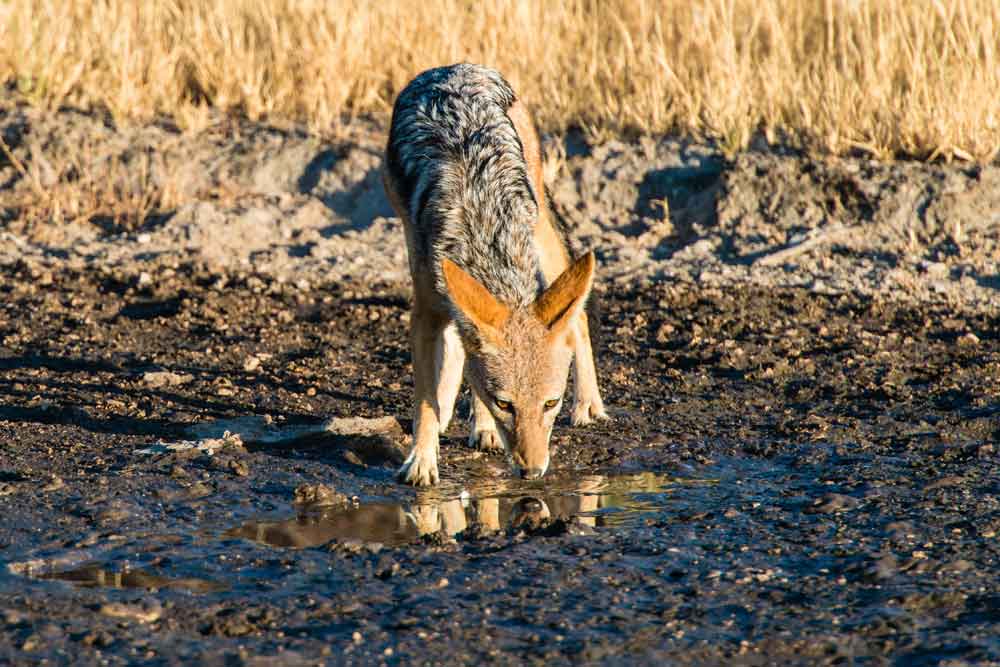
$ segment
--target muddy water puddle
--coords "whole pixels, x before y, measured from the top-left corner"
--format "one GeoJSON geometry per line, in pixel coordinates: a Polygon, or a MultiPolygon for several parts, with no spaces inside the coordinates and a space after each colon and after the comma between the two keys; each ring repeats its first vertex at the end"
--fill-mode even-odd
{"type": "Polygon", "coordinates": [[[561,523],[564,533],[587,534],[596,529],[626,530],[641,523],[647,517],[671,512],[674,505],[719,485],[712,474],[688,477],[648,472],[634,474],[552,477],[536,482],[492,479],[419,491],[404,501],[399,497],[369,497],[320,508],[292,504],[287,515],[261,521],[235,517],[236,525],[190,526],[171,536],[154,531],[111,536],[94,545],[73,549],[39,549],[24,560],[9,562],[4,570],[16,579],[26,578],[41,582],[60,582],[81,588],[127,591],[131,589],[174,591],[190,594],[234,593],[273,573],[270,560],[259,548],[306,549],[332,543],[403,547],[433,533],[454,536],[497,533],[522,528],[535,535],[561,523]]]}
{"type": "Polygon", "coordinates": [[[521,527],[536,528],[554,520],[571,521],[583,530],[587,527],[623,526],[640,520],[644,514],[667,508],[674,492],[680,487],[715,484],[713,479],[684,479],[648,472],[638,474],[611,476],[589,476],[573,479],[552,479],[532,484],[490,482],[468,487],[421,492],[411,503],[382,500],[302,512],[290,519],[250,521],[229,531],[225,534],[279,547],[303,548],[317,546],[333,541],[353,541],[398,546],[417,541],[424,535],[439,533],[455,536],[470,530],[482,533],[521,527]]]}
{"type": "Polygon", "coordinates": [[[195,593],[207,593],[218,592],[226,589],[225,585],[212,581],[195,577],[173,578],[163,576],[141,569],[110,570],[102,564],[89,564],[74,569],[33,573],[29,575],[37,579],[64,581],[84,588],[104,587],[120,589],[136,588],[141,589],[170,589],[183,590],[195,593]]]}

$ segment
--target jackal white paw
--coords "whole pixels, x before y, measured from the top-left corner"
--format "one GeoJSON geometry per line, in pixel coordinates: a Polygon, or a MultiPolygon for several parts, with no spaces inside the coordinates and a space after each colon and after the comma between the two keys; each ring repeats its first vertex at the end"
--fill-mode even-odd
{"type": "Polygon", "coordinates": [[[571,423],[575,426],[587,425],[595,421],[601,421],[610,419],[604,408],[603,401],[599,398],[588,400],[582,400],[574,403],[572,411],[571,423]]]}
{"type": "Polygon", "coordinates": [[[436,456],[423,454],[419,450],[414,450],[402,465],[397,474],[397,478],[400,482],[416,486],[427,486],[436,485],[439,481],[439,477],[436,456]]]}
{"type": "Polygon", "coordinates": [[[480,451],[491,452],[502,452],[504,448],[499,435],[495,430],[484,430],[482,431],[473,431],[469,437],[469,443],[471,447],[480,451]]]}

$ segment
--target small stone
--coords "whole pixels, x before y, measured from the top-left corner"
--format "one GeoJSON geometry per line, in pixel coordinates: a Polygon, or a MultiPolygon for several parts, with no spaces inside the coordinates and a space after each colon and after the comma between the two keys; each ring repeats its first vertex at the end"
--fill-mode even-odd
{"type": "Polygon", "coordinates": [[[959,573],[969,571],[975,569],[975,564],[965,559],[959,559],[949,563],[943,564],[940,568],[941,571],[954,572],[959,573]]]}
{"type": "Polygon", "coordinates": [[[137,621],[141,623],[151,623],[159,620],[162,614],[162,607],[155,601],[147,605],[129,604],[116,602],[104,604],[100,608],[99,613],[115,618],[119,618],[137,621]]]}
{"type": "Polygon", "coordinates": [[[346,496],[337,492],[328,486],[323,484],[304,484],[296,488],[294,494],[294,504],[298,505],[305,509],[331,507],[345,504],[349,501],[346,496]]]}
{"type": "Polygon", "coordinates": [[[211,495],[213,491],[211,487],[201,482],[196,482],[187,488],[187,494],[190,499],[197,499],[211,495]]]}
{"type": "Polygon", "coordinates": [[[924,486],[924,492],[927,492],[939,489],[959,486],[966,482],[965,478],[961,476],[943,476],[924,486]]]}
{"type": "Polygon", "coordinates": [[[2,618],[5,624],[11,626],[16,626],[27,620],[27,616],[21,612],[11,609],[7,609],[0,613],[0,618],[2,618]]]}
{"type": "Polygon", "coordinates": [[[899,563],[893,554],[886,554],[871,564],[866,571],[867,578],[871,581],[878,581],[892,579],[899,571],[899,563]]]}
{"type": "Polygon", "coordinates": [[[143,374],[142,379],[143,383],[152,388],[158,388],[174,386],[180,386],[188,383],[193,380],[193,376],[189,374],[181,374],[168,371],[151,371],[143,374]]]}
{"type": "Polygon", "coordinates": [[[836,513],[854,509],[859,505],[859,501],[852,497],[836,493],[829,493],[815,500],[811,506],[805,509],[806,513],[814,514],[821,513],[836,513]]]}
{"type": "Polygon", "coordinates": [[[227,468],[234,474],[241,477],[245,477],[249,475],[249,467],[245,462],[235,459],[228,461],[227,468]]]}
{"type": "Polygon", "coordinates": [[[390,435],[403,435],[403,430],[397,419],[391,415],[377,418],[351,417],[334,417],[324,423],[324,430],[335,435],[354,436],[361,436],[385,434],[390,435]]]}
{"type": "Polygon", "coordinates": [[[969,332],[958,338],[958,345],[963,346],[970,347],[978,345],[980,341],[979,337],[975,333],[969,332]]]}
{"type": "Polygon", "coordinates": [[[663,323],[658,329],[656,335],[656,341],[661,344],[669,343],[676,328],[671,323],[663,323]]]}
{"type": "Polygon", "coordinates": [[[343,459],[350,464],[364,467],[365,465],[364,461],[353,451],[349,450],[345,450],[342,454],[343,459]]]}
{"type": "Polygon", "coordinates": [[[56,476],[52,476],[49,482],[40,489],[43,492],[50,492],[62,489],[65,485],[64,481],[60,477],[56,476]]]}

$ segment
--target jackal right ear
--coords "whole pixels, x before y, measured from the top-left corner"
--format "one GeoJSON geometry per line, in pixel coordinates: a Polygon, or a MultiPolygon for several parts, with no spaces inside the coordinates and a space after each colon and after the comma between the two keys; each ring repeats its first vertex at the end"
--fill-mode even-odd
{"type": "Polygon", "coordinates": [[[501,303],[478,281],[446,257],[441,264],[443,274],[449,297],[467,321],[472,324],[482,337],[491,342],[499,341],[499,331],[511,313],[508,307],[501,303]]]}
{"type": "Polygon", "coordinates": [[[592,251],[580,257],[561,274],[537,299],[534,305],[535,315],[549,330],[552,334],[558,334],[564,331],[569,323],[582,311],[591,289],[596,262],[592,251]]]}

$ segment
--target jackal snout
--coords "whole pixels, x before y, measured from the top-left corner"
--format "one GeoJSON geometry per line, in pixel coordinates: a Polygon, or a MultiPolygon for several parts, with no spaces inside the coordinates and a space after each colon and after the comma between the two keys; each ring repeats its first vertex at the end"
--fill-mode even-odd
{"type": "MultiPolygon", "coordinates": [[[[524,413],[515,414],[515,435],[508,450],[510,462],[515,474],[523,479],[536,479],[542,477],[548,469],[550,461],[549,443],[551,434],[551,425],[555,415],[548,419],[544,409],[531,411],[529,406],[525,406],[524,413]]],[[[559,408],[555,407],[550,412],[557,413],[559,408]]]]}
{"type": "Polygon", "coordinates": [[[529,307],[512,308],[499,301],[481,284],[447,258],[442,263],[442,273],[466,353],[466,376],[477,400],[484,405],[496,428],[515,473],[526,479],[540,478],[547,471],[550,461],[549,442],[554,422],[562,403],[573,353],[574,335],[592,284],[595,261],[591,252],[572,263],[529,307]]]}

